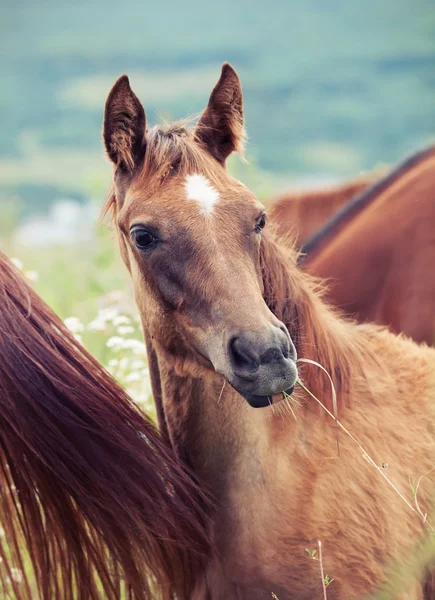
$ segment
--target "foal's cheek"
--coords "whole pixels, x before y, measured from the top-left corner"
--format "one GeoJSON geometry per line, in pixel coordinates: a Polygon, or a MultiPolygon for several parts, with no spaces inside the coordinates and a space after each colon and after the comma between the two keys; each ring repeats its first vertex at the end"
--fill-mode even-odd
{"type": "Polygon", "coordinates": [[[164,301],[167,306],[173,310],[181,310],[184,304],[184,300],[182,290],[180,286],[175,282],[169,278],[161,277],[159,283],[159,290],[160,294],[164,301]]]}
{"type": "Polygon", "coordinates": [[[182,308],[184,301],[184,296],[183,279],[178,272],[172,269],[164,269],[156,274],[155,279],[156,289],[159,296],[166,307],[175,310],[179,310],[182,308]]]}

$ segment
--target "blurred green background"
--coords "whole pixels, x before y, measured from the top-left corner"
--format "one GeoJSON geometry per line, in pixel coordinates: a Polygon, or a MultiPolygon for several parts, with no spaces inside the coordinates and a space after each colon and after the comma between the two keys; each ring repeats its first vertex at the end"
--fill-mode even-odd
{"type": "Polygon", "coordinates": [[[150,122],[180,117],[199,112],[204,106],[224,60],[231,62],[239,72],[244,87],[247,125],[250,141],[248,157],[258,167],[274,175],[275,188],[301,177],[310,179],[349,175],[381,163],[391,163],[435,138],[435,3],[431,0],[368,0],[361,2],[322,0],[253,2],[245,0],[212,2],[194,0],[153,2],[129,0],[123,2],[89,1],[26,0],[1,3],[0,194],[2,206],[13,197],[18,217],[45,211],[60,196],[84,202],[94,191],[95,181],[107,181],[109,171],[100,144],[104,99],[117,76],[126,71],[143,102],[150,122]]]}

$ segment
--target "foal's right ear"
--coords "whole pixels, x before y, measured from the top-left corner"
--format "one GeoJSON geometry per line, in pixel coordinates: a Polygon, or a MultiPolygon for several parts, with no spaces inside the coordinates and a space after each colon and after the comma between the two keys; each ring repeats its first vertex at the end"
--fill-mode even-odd
{"type": "Polygon", "coordinates": [[[245,136],[244,128],[243,101],[241,84],[237,73],[231,65],[224,63],[219,80],[212,92],[206,109],[199,120],[195,133],[195,139],[205,146],[212,155],[224,166],[228,156],[235,150],[243,154],[243,144],[245,136]]]}
{"type": "Polygon", "coordinates": [[[145,152],[145,137],[146,119],[144,110],[138,98],[131,89],[128,77],[124,75],[117,80],[109,94],[105,107],[103,135],[106,150],[109,157],[116,166],[127,172],[131,172],[141,161],[145,152]]]}

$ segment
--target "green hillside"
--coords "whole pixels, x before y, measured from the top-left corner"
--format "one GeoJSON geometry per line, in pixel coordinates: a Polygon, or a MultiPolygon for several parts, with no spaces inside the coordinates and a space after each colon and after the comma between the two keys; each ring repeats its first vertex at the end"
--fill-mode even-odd
{"type": "Polygon", "coordinates": [[[279,174],[281,178],[325,174],[340,176],[371,168],[380,162],[394,162],[416,148],[435,139],[435,3],[424,0],[367,0],[363,3],[328,0],[249,2],[245,1],[210,3],[197,1],[153,3],[130,0],[121,4],[99,0],[66,2],[24,0],[19,3],[2,3],[0,10],[0,32],[2,37],[0,115],[0,203],[18,197],[25,211],[43,211],[56,196],[67,195],[80,199],[89,195],[96,180],[105,182],[107,169],[100,143],[103,102],[114,79],[126,71],[145,105],[150,122],[199,112],[203,107],[223,61],[228,60],[238,69],[244,85],[247,124],[250,141],[248,157],[264,170],[279,174]]]}

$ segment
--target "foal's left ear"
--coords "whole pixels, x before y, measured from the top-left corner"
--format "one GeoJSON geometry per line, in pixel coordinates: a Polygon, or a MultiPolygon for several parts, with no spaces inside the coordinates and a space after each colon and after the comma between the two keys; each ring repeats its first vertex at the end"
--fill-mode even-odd
{"type": "Polygon", "coordinates": [[[108,96],[105,107],[103,134],[107,154],[114,164],[126,172],[131,172],[139,164],[145,153],[145,133],[146,121],[145,114],[142,104],[132,90],[127,76],[123,75],[117,80],[108,96]]]}
{"type": "Polygon", "coordinates": [[[234,151],[243,152],[243,144],[245,136],[244,128],[243,105],[242,89],[238,75],[231,65],[224,63],[220,78],[212,92],[206,109],[202,115],[195,131],[195,139],[206,146],[209,152],[223,165],[230,154],[234,151]]]}

